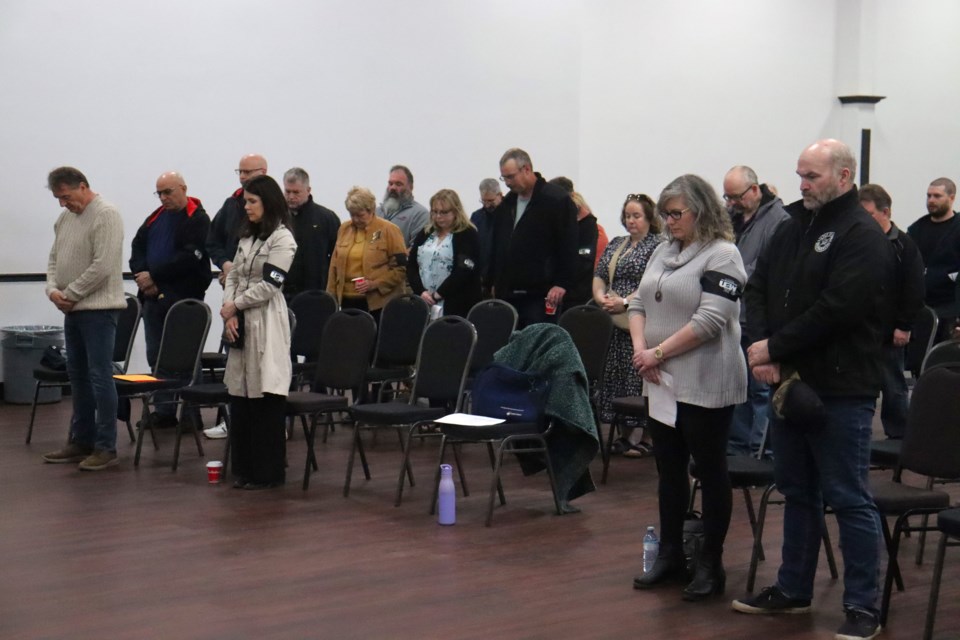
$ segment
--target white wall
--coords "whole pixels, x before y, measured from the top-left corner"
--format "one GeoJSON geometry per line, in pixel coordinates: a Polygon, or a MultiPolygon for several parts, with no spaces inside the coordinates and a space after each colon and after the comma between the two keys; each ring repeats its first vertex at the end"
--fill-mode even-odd
{"type": "MultiPolygon", "coordinates": [[[[698,172],[718,186],[727,167],[749,163],[789,201],[796,198],[795,161],[803,146],[822,136],[838,136],[858,148],[860,126],[873,128],[873,179],[892,191],[895,219],[902,227],[923,213],[923,192],[931,179],[943,174],[960,180],[956,105],[960,103],[956,33],[960,4],[952,0],[905,3],[898,0],[676,0],[514,0],[324,1],[174,0],[158,5],[122,0],[4,0],[0,5],[0,215],[0,273],[42,273],[58,208],[44,185],[46,173],[59,164],[73,164],[86,172],[95,189],[122,208],[128,240],[157,201],[151,194],[158,173],[178,168],[212,215],[238,183],[233,171],[241,154],[257,150],[267,156],[273,176],[296,164],[311,172],[315,198],[343,215],[342,199],[350,185],[363,184],[382,194],[388,166],[399,161],[413,168],[420,202],[442,186],[457,189],[469,210],[476,206],[479,179],[497,175],[497,159],[508,146],[526,147],[544,176],[570,175],[612,236],[619,234],[618,212],[625,193],[644,191],[655,197],[666,182],[684,172],[698,172]],[[860,91],[889,96],[869,113],[840,106],[835,96],[860,91]]],[[[59,321],[40,284],[0,284],[0,326],[59,321]]],[[[213,286],[207,300],[216,310],[220,291],[213,286]]]]}

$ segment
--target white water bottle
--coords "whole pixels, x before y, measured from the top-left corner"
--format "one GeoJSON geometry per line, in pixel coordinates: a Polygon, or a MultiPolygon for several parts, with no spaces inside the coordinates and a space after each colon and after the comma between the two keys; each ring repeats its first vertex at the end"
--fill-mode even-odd
{"type": "Polygon", "coordinates": [[[456,498],[455,487],[452,475],[452,466],[448,464],[443,464],[440,466],[441,474],[438,495],[438,524],[443,525],[451,525],[455,524],[456,518],[456,498]]]}
{"type": "Polygon", "coordinates": [[[647,573],[652,570],[658,556],[660,544],[656,534],[654,526],[648,526],[646,533],[643,539],[643,572],[647,573]]]}

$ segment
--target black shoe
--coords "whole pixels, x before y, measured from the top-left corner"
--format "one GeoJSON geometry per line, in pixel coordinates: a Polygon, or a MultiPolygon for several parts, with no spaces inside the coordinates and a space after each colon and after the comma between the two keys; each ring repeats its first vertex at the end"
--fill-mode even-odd
{"type": "Polygon", "coordinates": [[[689,580],[689,576],[684,558],[680,556],[659,555],[650,571],[634,578],[632,586],[636,589],[650,589],[664,583],[682,583],[689,580]]]}
{"type": "Polygon", "coordinates": [[[806,613],[811,610],[811,603],[809,599],[800,599],[788,598],[776,585],[762,589],[758,595],[746,597],[732,601],[732,608],[736,611],[751,614],[795,614],[806,613]]]}
{"type": "Polygon", "coordinates": [[[684,589],[682,593],[683,599],[687,601],[698,601],[713,595],[724,593],[726,573],[720,560],[701,559],[695,568],[693,579],[684,589]]]}
{"type": "Polygon", "coordinates": [[[247,483],[248,483],[246,479],[241,478],[234,481],[233,485],[232,485],[234,489],[244,489],[247,483]]]}
{"type": "Polygon", "coordinates": [[[248,482],[244,484],[243,489],[248,490],[258,490],[269,489],[279,487],[284,484],[281,482],[259,483],[253,482],[248,482]]]}
{"type": "Polygon", "coordinates": [[[877,615],[864,611],[856,609],[845,609],[846,620],[840,628],[835,636],[835,640],[868,640],[876,637],[881,632],[882,628],[879,622],[877,615]]]}

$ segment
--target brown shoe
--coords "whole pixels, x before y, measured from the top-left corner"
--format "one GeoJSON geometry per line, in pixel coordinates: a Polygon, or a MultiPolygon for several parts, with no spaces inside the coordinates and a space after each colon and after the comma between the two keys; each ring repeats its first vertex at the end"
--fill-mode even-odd
{"type": "Polygon", "coordinates": [[[76,463],[82,461],[92,453],[92,449],[75,444],[67,444],[66,446],[58,450],[44,454],[42,458],[45,462],[57,464],[62,463],[76,463]]]}
{"type": "Polygon", "coordinates": [[[105,469],[110,466],[118,464],[118,458],[116,453],[102,450],[93,453],[80,462],[78,466],[80,470],[87,471],[97,471],[105,469]]]}

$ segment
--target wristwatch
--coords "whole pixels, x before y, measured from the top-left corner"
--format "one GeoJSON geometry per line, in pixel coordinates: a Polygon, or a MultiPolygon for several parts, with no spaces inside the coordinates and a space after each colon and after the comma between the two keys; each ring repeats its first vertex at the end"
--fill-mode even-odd
{"type": "Polygon", "coordinates": [[[662,344],[660,344],[655,348],[654,352],[654,356],[658,361],[662,361],[664,358],[664,353],[662,348],[662,344]]]}

